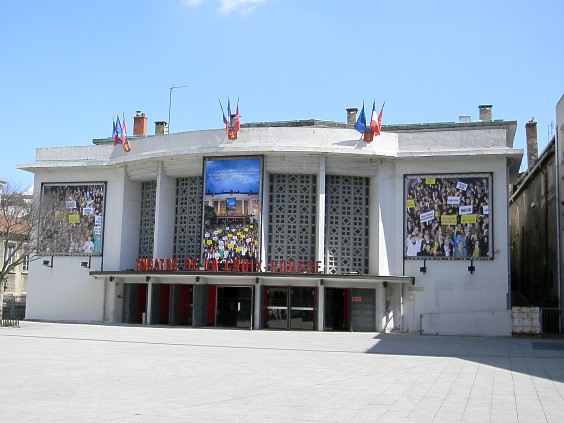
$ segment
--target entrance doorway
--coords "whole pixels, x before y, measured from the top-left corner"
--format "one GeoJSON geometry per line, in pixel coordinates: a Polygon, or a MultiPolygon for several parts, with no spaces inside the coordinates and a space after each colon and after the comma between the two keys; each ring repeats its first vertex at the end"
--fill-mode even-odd
{"type": "Polygon", "coordinates": [[[230,327],[252,328],[252,309],[253,287],[247,287],[217,286],[216,326],[230,327]]]}
{"type": "Polygon", "coordinates": [[[351,291],[351,324],[353,332],[371,332],[375,331],[375,289],[361,289],[353,288],[351,291]]]}
{"type": "Polygon", "coordinates": [[[345,331],[349,330],[348,301],[348,289],[342,288],[325,288],[325,308],[324,321],[325,323],[324,330],[329,331],[345,331]]]}
{"type": "Polygon", "coordinates": [[[272,329],[295,330],[314,330],[316,322],[316,289],[312,287],[278,287],[266,286],[264,293],[264,327],[272,329]]]}

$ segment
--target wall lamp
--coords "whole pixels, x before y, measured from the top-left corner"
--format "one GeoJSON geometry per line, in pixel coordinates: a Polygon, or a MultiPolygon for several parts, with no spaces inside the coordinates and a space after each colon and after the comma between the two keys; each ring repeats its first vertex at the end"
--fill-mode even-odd
{"type": "Polygon", "coordinates": [[[42,265],[48,267],[53,268],[53,260],[54,256],[51,256],[51,260],[43,260],[42,265]]]}
{"type": "Polygon", "coordinates": [[[421,273],[426,274],[427,270],[426,263],[426,259],[424,259],[424,261],[423,266],[420,267],[420,271],[421,273]]]}
{"type": "Polygon", "coordinates": [[[471,264],[472,265],[468,266],[468,271],[472,274],[473,274],[475,270],[476,270],[474,265],[473,264],[473,260],[471,260],[471,264]]]}
{"type": "Polygon", "coordinates": [[[90,255],[88,261],[81,261],[81,267],[84,268],[90,268],[91,266],[91,257],[90,255]]]}

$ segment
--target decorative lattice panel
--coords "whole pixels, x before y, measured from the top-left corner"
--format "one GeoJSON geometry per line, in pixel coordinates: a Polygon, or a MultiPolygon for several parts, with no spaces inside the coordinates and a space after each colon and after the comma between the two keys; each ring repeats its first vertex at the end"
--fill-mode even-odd
{"type": "Polygon", "coordinates": [[[156,194],[157,181],[148,181],[142,183],[142,193],[141,214],[140,229],[139,252],[139,258],[151,258],[153,255],[154,240],[155,218],[156,194]]]}
{"type": "Polygon", "coordinates": [[[326,213],[325,244],[327,273],[332,274],[345,274],[353,272],[368,274],[369,216],[369,178],[345,176],[326,176],[326,213]]]}
{"type": "Polygon", "coordinates": [[[316,175],[300,175],[270,174],[269,228],[268,260],[315,260],[316,206],[316,175]]]}
{"type": "Polygon", "coordinates": [[[203,177],[177,178],[176,201],[175,234],[174,239],[174,257],[180,259],[200,257],[202,212],[203,206],[202,202],[203,194],[203,177]]]}

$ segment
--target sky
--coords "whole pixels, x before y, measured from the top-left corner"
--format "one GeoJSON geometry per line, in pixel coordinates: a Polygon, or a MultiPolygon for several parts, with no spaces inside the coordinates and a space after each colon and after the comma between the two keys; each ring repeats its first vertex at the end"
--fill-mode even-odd
{"type": "Polygon", "coordinates": [[[37,148],[92,145],[92,139],[112,136],[112,119],[125,117],[130,134],[137,109],[148,117],[148,134],[154,133],[154,121],[167,121],[170,107],[170,132],[180,132],[224,127],[219,102],[239,103],[242,123],[307,119],[346,121],[346,108],[366,106],[369,115],[374,99],[378,108],[385,102],[383,125],[458,121],[460,115],[469,115],[473,121],[479,120],[478,105],[491,103],[493,118],[518,122],[514,146],[525,149],[525,123],[534,117],[538,124],[539,151],[545,148],[554,131],[556,104],[564,93],[564,0],[541,0],[532,3],[521,0],[426,1],[340,0],[109,0],[84,1],[66,0],[0,0],[0,128],[0,179],[22,187],[33,185],[33,174],[16,168],[17,164],[34,162],[37,148]]]}

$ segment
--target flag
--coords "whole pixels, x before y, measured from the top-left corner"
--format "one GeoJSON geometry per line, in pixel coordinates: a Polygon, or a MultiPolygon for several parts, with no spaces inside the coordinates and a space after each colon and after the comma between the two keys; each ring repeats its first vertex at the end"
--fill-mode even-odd
{"type": "Polygon", "coordinates": [[[124,115],[123,116],[123,126],[122,130],[121,141],[123,145],[123,148],[125,152],[129,152],[130,151],[130,147],[128,142],[127,140],[127,136],[126,121],[124,115]]]}
{"type": "Polygon", "coordinates": [[[385,104],[385,100],[384,102],[378,116],[377,121],[376,129],[374,131],[376,136],[381,134],[382,121],[383,115],[383,109],[385,104]]]}
{"type": "Polygon", "coordinates": [[[121,144],[122,144],[122,127],[119,118],[119,116],[117,116],[117,118],[115,126],[114,145],[121,144]]]}
{"type": "Polygon", "coordinates": [[[238,99],[237,103],[235,116],[234,121],[234,128],[235,132],[238,132],[240,129],[240,118],[238,105],[239,101],[238,99]]]}
{"type": "Polygon", "coordinates": [[[223,119],[224,125],[225,123],[226,132],[228,132],[229,128],[229,122],[226,117],[225,114],[225,113],[220,100],[218,99],[222,111],[223,119]]]}
{"type": "Polygon", "coordinates": [[[366,133],[366,120],[364,108],[364,101],[363,104],[361,112],[354,126],[356,130],[362,134],[366,133]]]}
{"type": "Polygon", "coordinates": [[[118,143],[118,139],[117,134],[115,121],[112,118],[113,124],[112,137],[114,140],[114,145],[115,147],[118,143]]]}
{"type": "Polygon", "coordinates": [[[371,116],[370,129],[374,132],[376,133],[377,131],[377,127],[378,123],[377,119],[377,114],[375,108],[375,101],[374,99],[373,106],[371,116]]]}

